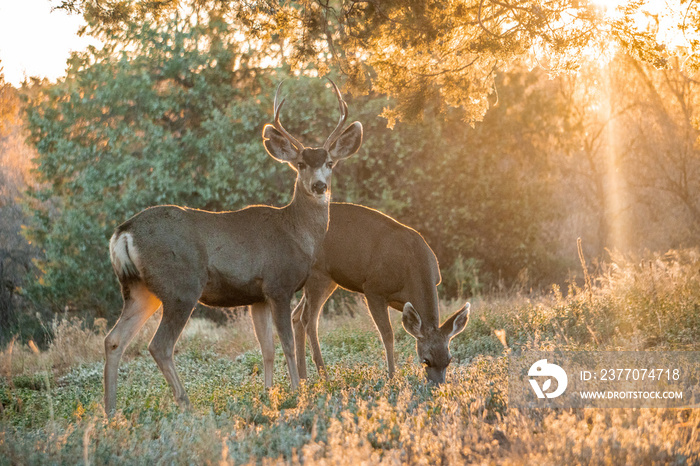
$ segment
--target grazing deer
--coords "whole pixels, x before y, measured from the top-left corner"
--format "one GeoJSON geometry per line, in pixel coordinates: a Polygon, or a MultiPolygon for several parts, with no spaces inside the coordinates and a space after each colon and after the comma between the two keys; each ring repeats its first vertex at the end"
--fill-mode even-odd
{"type": "MultiPolygon", "coordinates": [[[[307,148],[285,130],[279,120],[283,99],[278,105],[279,85],[274,100],[274,125],[267,124],[262,132],[264,148],[277,161],[287,163],[297,172],[293,200],[286,207],[252,206],[236,211],[216,213],[175,206],[159,206],[146,209],[119,226],[110,240],[110,258],[121,285],[124,303],[121,316],[105,339],[106,362],[104,371],[105,409],[108,415],[115,410],[118,367],[121,356],[132,338],[148,319],[162,305],[162,319],[149,345],[149,350],[173,391],[176,402],[183,408],[189,407],[190,401],[176,371],[173,359],[174,346],[198,301],[208,306],[228,307],[251,305],[251,314],[262,346],[272,339],[271,322],[275,326],[283,347],[293,390],[299,384],[291,316],[291,298],[305,283],[328,227],[331,174],[335,163],[354,154],[362,143],[362,125],[357,121],[343,131],[348,108],[335,84],[331,82],[340,106],[340,118],[336,128],[320,148],[307,148]]],[[[266,377],[266,386],[271,386],[272,378],[266,377]]]]}
{"type": "Polygon", "coordinates": [[[433,252],[418,232],[375,210],[354,204],[331,203],[329,228],[313,269],[304,287],[304,296],[293,312],[298,371],[302,378],[306,378],[305,335],[309,337],[314,362],[320,374],[324,371],[324,364],[317,335],[318,321],[322,307],[338,286],[354,292],[363,293],[371,314],[385,346],[389,377],[395,373],[392,324],[389,317],[388,306],[403,312],[402,323],[407,332],[416,338],[417,355],[425,367],[428,380],[438,384],[443,383],[451,359],[449,341],[464,329],[468,322],[470,307],[468,302],[441,326],[436,287],[441,281],[437,260],[433,252]]]}

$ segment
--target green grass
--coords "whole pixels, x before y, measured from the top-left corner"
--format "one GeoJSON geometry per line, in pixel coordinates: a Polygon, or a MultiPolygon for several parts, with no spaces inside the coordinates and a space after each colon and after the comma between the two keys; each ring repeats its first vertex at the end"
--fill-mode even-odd
{"type": "MultiPolygon", "coordinates": [[[[265,390],[262,381],[262,360],[247,316],[222,327],[193,319],[177,346],[176,364],[194,407],[184,414],[175,407],[171,391],[145,348],[157,322],[150,322],[124,357],[120,370],[117,416],[107,420],[102,411],[102,342],[105,329],[87,330],[74,320],[54,324],[55,342],[38,355],[17,343],[0,353],[0,464],[245,464],[249,463],[334,464],[384,463],[461,464],[468,462],[504,464],[688,464],[700,462],[700,409],[610,409],[520,410],[508,407],[506,352],[530,349],[700,349],[700,255],[695,251],[683,251],[657,257],[643,267],[621,260],[602,271],[592,292],[572,288],[565,298],[557,290],[540,297],[514,295],[473,300],[473,312],[466,330],[451,342],[454,359],[447,374],[449,383],[436,389],[427,385],[415,357],[415,341],[401,329],[399,313],[394,313],[397,373],[391,381],[387,377],[383,348],[367,312],[353,303],[354,319],[343,314],[321,321],[322,350],[329,370],[329,379],[319,379],[307,354],[310,378],[297,392],[290,392],[284,359],[278,347],[274,389],[265,390]],[[493,332],[505,329],[507,349],[493,332]]],[[[459,303],[445,303],[444,316],[459,303]]]]}

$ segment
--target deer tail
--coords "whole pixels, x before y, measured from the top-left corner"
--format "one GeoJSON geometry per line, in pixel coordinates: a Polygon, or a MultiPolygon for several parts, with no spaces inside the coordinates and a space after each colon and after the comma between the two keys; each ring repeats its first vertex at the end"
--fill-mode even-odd
{"type": "Polygon", "coordinates": [[[138,279],[142,277],[139,271],[139,253],[134,243],[132,234],[128,232],[123,232],[116,231],[110,240],[110,259],[115,272],[121,283],[130,279],[138,279]]]}

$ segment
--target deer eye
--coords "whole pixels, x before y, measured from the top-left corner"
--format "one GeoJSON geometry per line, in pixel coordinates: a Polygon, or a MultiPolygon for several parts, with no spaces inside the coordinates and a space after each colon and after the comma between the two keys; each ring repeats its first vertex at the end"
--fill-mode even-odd
{"type": "Polygon", "coordinates": [[[328,161],[330,162],[326,162],[328,163],[326,164],[329,169],[333,168],[334,164],[333,161],[328,161]]]}
{"type": "Polygon", "coordinates": [[[431,367],[430,361],[429,360],[424,358],[422,361],[422,364],[426,367],[431,367]]]}
{"type": "Polygon", "coordinates": [[[307,168],[307,164],[303,162],[299,162],[297,165],[300,170],[303,170],[307,168]]]}

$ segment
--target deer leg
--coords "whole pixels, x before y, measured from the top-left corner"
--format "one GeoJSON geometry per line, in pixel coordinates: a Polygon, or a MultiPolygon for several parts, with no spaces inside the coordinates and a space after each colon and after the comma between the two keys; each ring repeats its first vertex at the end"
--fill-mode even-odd
{"type": "Polygon", "coordinates": [[[366,292],[365,298],[372,317],[379,332],[385,348],[389,378],[393,377],[395,371],[394,362],[394,341],[392,325],[389,316],[388,304],[384,297],[366,292]]]}
{"type": "Polygon", "coordinates": [[[173,391],[175,401],[181,409],[189,409],[191,404],[184,387],[178,376],[173,359],[174,347],[192,312],[196,301],[176,299],[163,302],[163,316],[156,332],[149,345],[150,352],[173,391]]]}
{"type": "MultiPolygon", "coordinates": [[[[318,338],[318,321],[323,307],[338,285],[328,277],[319,275],[314,275],[306,282],[305,291],[305,306],[300,319],[311,346],[313,359],[319,375],[327,376],[318,338]]],[[[302,352],[297,354],[297,365],[303,360],[305,369],[305,349],[302,345],[302,352]]],[[[295,338],[298,327],[295,326],[295,338]]],[[[297,349],[299,349],[299,343],[297,339],[297,349]]],[[[304,375],[300,377],[305,378],[305,370],[304,375]]]]}
{"type": "Polygon", "coordinates": [[[280,300],[270,300],[273,321],[275,325],[285,356],[290,376],[291,389],[296,390],[299,384],[299,378],[296,361],[294,335],[291,316],[291,298],[287,298],[280,300]]]}
{"type": "Polygon", "coordinates": [[[105,348],[104,389],[104,407],[107,415],[111,416],[116,408],[116,394],[119,362],[124,352],[135,335],[160,306],[161,302],[141,283],[123,285],[122,292],[124,299],[124,304],[120,318],[104,340],[105,348]]]}
{"type": "Polygon", "coordinates": [[[274,345],[272,319],[272,314],[270,306],[265,303],[256,303],[251,306],[251,316],[253,323],[256,336],[260,346],[263,358],[264,374],[264,382],[266,388],[270,388],[273,382],[274,364],[274,345]]]}
{"type": "Polygon", "coordinates": [[[306,353],[305,349],[306,337],[305,324],[303,320],[307,315],[306,305],[307,301],[306,296],[306,289],[304,289],[304,293],[300,301],[292,312],[292,319],[296,351],[297,369],[301,380],[307,378],[306,361],[306,353]]]}

